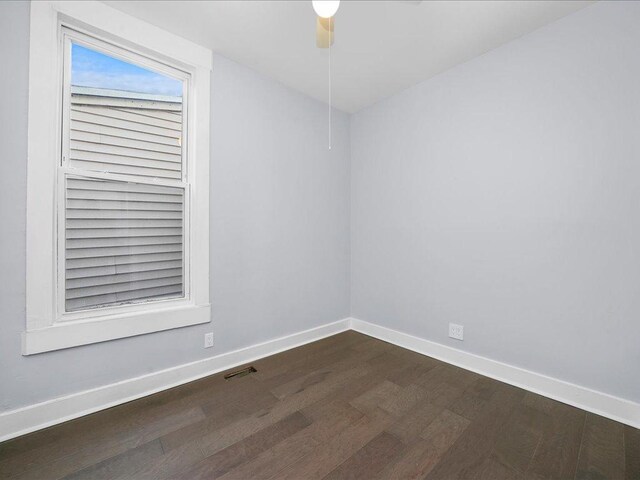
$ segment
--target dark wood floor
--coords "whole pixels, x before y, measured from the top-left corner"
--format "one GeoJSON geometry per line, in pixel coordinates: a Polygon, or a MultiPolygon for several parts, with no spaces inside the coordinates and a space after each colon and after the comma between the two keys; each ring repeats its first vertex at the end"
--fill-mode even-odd
{"type": "Polygon", "coordinates": [[[85,478],[90,479],[200,479],[375,479],[379,478],[478,479],[640,479],[640,431],[615,422],[350,331],[255,362],[257,373],[227,381],[220,374],[0,444],[0,478],[19,479],[85,478]]]}

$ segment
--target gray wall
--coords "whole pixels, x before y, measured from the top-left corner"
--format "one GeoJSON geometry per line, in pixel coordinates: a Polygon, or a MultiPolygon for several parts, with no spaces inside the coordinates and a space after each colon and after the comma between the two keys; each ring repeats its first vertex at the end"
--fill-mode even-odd
{"type": "Polygon", "coordinates": [[[211,224],[211,298],[213,306],[213,323],[26,357],[21,356],[20,336],[25,327],[25,231],[29,8],[27,3],[0,2],[0,54],[4,73],[0,78],[0,199],[1,217],[0,274],[0,412],[178,365],[348,317],[349,311],[349,117],[337,111],[334,116],[334,146],[330,153],[327,148],[327,107],[223,58],[215,57],[212,92],[211,224]],[[214,330],[215,349],[203,349],[203,333],[214,330]]]}
{"type": "Polygon", "coordinates": [[[352,116],[352,316],[635,401],[640,401],[640,385],[637,374],[640,363],[640,86],[640,2],[598,3],[436,77],[352,116]],[[464,343],[447,338],[448,321],[465,325],[464,343]]]}
{"type": "Polygon", "coordinates": [[[23,358],[19,339],[25,325],[25,219],[28,69],[28,4],[0,2],[0,54],[5,74],[0,77],[0,278],[0,412],[199,359],[347,317],[351,290],[352,316],[640,402],[640,386],[633,371],[640,362],[640,321],[640,187],[640,113],[639,3],[600,3],[462,65],[351,117],[351,147],[348,116],[336,112],[334,119],[334,148],[327,152],[326,107],[223,58],[215,57],[212,91],[211,290],[214,323],[43,354],[23,358]],[[448,321],[465,324],[465,342],[457,342],[446,337],[448,321]],[[214,328],[216,348],[202,349],[203,333],[214,328]]]}

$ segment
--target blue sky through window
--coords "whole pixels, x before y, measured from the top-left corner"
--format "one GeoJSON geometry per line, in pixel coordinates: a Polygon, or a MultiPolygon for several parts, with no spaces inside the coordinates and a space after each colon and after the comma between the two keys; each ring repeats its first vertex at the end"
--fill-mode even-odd
{"type": "Polygon", "coordinates": [[[72,42],[72,76],[71,81],[72,85],[77,86],[122,90],[141,93],[176,96],[182,96],[182,82],[172,78],[143,68],[76,44],[72,42]]]}

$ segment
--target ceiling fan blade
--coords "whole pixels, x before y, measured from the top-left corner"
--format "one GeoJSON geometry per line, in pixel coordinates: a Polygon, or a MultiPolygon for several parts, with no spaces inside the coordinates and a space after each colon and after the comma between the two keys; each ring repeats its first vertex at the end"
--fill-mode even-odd
{"type": "Polygon", "coordinates": [[[324,18],[317,16],[316,33],[316,44],[318,48],[328,48],[333,45],[334,39],[334,17],[324,18]]]}

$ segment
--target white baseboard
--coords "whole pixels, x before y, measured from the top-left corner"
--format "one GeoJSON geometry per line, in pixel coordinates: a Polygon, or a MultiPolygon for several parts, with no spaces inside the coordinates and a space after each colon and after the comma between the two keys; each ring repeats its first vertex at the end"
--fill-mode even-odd
{"type": "Polygon", "coordinates": [[[353,330],[471,371],[582,409],[640,429],[640,404],[550,377],[531,371],[466,352],[408,334],[353,318],[349,322],[353,330]]]}
{"type": "Polygon", "coordinates": [[[133,400],[247,363],[348,330],[351,326],[348,318],[339,321],[216,356],[108,385],[39,403],[0,414],[0,441],[6,440],[133,400]]]}
{"type": "Polygon", "coordinates": [[[216,356],[127,380],[43,402],[0,414],[0,442],[133,400],[247,363],[351,329],[379,339],[524,389],[640,429],[640,404],[490,359],[456,349],[391,329],[353,318],[339,321],[216,356]]]}

